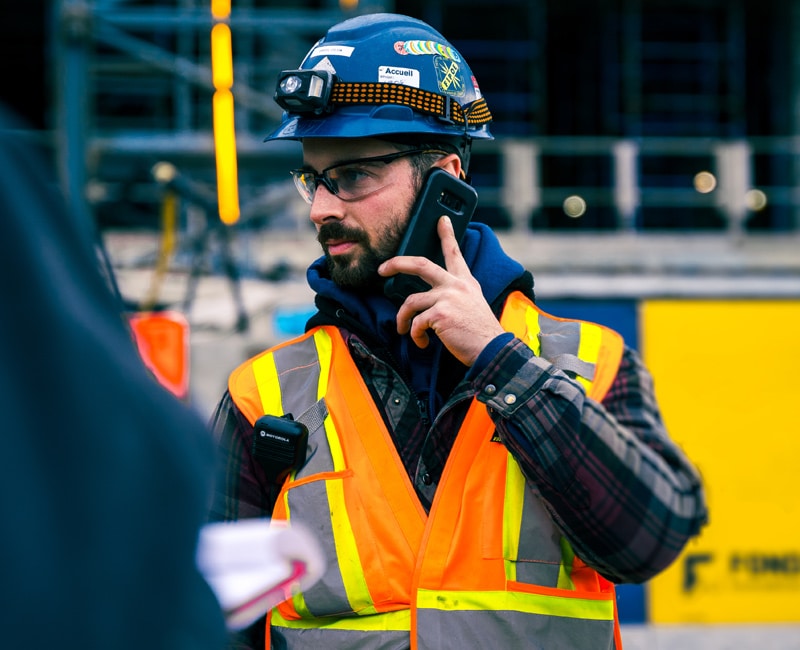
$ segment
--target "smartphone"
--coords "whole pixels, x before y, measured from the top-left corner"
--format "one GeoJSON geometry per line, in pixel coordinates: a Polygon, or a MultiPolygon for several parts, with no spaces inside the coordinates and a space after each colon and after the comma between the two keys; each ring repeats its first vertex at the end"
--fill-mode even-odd
{"type": "MultiPolygon", "coordinates": [[[[460,244],[478,201],[477,192],[472,186],[438,167],[434,167],[428,173],[412,210],[412,215],[407,229],[396,255],[424,256],[444,268],[445,264],[437,228],[438,219],[445,214],[451,219],[457,240],[460,244]]],[[[384,294],[399,307],[410,294],[430,290],[430,285],[417,276],[405,274],[397,274],[387,279],[384,285],[384,294]]]]}

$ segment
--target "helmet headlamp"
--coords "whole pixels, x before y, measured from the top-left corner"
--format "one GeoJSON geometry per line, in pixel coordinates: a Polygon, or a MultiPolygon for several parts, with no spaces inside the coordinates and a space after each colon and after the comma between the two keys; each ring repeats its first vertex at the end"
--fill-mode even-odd
{"type": "Polygon", "coordinates": [[[283,109],[291,113],[311,113],[320,114],[329,109],[329,102],[334,76],[330,71],[309,69],[310,70],[284,70],[279,75],[274,99],[283,109]]]}

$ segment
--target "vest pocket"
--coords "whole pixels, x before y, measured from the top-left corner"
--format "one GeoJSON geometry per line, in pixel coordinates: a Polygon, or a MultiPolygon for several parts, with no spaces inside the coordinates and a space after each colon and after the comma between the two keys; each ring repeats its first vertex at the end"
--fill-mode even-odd
{"type": "Polygon", "coordinates": [[[485,511],[482,520],[482,552],[485,559],[503,561],[506,580],[552,588],[558,587],[563,559],[561,544],[561,535],[538,496],[524,484],[523,478],[515,498],[507,494],[502,518],[497,516],[496,505],[489,500],[484,502],[485,511]]]}
{"type": "Polygon", "coordinates": [[[302,594],[302,606],[297,607],[298,598],[294,598],[296,613],[281,611],[288,618],[302,618],[326,616],[347,616],[374,612],[376,607],[384,606],[397,600],[379,544],[382,532],[373,530],[369,512],[357,488],[353,470],[321,473],[297,479],[286,484],[279,498],[284,499],[289,521],[301,521],[316,534],[324,551],[326,570],[321,580],[302,594]]]}

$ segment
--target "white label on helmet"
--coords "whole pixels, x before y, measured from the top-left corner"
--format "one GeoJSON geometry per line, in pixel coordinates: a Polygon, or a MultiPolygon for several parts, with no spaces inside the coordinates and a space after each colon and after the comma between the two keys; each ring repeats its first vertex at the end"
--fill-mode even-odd
{"type": "Polygon", "coordinates": [[[315,70],[324,70],[329,72],[332,74],[336,74],[335,68],[330,60],[326,57],[325,57],[314,65],[313,68],[315,70]]]}
{"type": "Polygon", "coordinates": [[[379,66],[378,71],[378,82],[401,84],[419,88],[420,84],[420,75],[419,70],[415,69],[392,66],[379,66]]]}
{"type": "Polygon", "coordinates": [[[314,49],[309,53],[308,57],[325,56],[339,56],[350,57],[352,54],[355,48],[350,46],[336,45],[324,45],[314,49]]]}

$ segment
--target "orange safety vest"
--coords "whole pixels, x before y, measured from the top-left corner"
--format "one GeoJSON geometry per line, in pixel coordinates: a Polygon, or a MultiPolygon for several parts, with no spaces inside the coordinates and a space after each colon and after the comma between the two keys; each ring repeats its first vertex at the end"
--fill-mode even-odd
{"type": "MultiPolygon", "coordinates": [[[[263,414],[291,414],[310,428],[307,463],[286,479],[274,508],[273,520],[302,521],[316,533],[326,553],[327,569],[321,581],[277,606],[268,616],[266,648],[273,634],[288,648],[405,648],[522,647],[586,649],[621,648],[613,585],[576,557],[510,453],[497,438],[485,405],[474,398],[447,460],[429,515],[423,509],[383,420],[336,327],[323,325],[252,358],[230,374],[229,389],[236,404],[252,423],[263,414]]],[[[601,401],[617,373],[624,345],[618,333],[597,324],[551,317],[522,295],[514,292],[505,305],[500,322],[544,358],[575,373],[591,398],[601,401]]]]}

